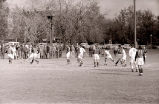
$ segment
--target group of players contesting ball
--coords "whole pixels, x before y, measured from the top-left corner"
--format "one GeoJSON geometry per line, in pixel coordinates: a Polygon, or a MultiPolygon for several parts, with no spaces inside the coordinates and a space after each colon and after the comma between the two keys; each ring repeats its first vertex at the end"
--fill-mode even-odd
{"type": "MultiPolygon", "coordinates": [[[[137,73],[138,72],[139,72],[139,76],[142,76],[143,74],[143,68],[142,66],[144,65],[147,51],[145,48],[146,47],[139,46],[138,49],[136,48],[132,45],[131,48],[130,48],[128,53],[130,58],[130,64],[132,72],[134,72],[135,69],[137,73]]],[[[114,59],[113,59],[111,54],[110,53],[110,47],[107,47],[104,49],[105,63],[104,65],[107,65],[107,61],[110,60],[115,63],[115,66],[117,66],[119,62],[120,62],[123,67],[126,67],[126,61],[127,57],[125,49],[120,45],[114,50],[114,55],[116,56],[117,60],[116,62],[114,59]]],[[[99,65],[100,57],[99,52],[100,54],[100,49],[98,45],[93,45],[93,53],[94,67],[98,67],[99,65]]],[[[79,53],[77,59],[79,63],[79,66],[82,66],[83,62],[84,54],[86,52],[85,48],[81,45],[79,47],[79,53]]],[[[68,45],[67,48],[66,55],[67,61],[68,65],[70,63],[71,55],[71,49],[68,45]]]]}
{"type": "MultiPolygon", "coordinates": [[[[129,50],[128,54],[130,58],[130,64],[132,72],[137,71],[135,72],[139,72],[139,76],[142,76],[143,74],[143,66],[145,63],[145,61],[147,50],[143,47],[139,45],[138,48],[136,48],[132,45],[130,49],[129,50]]],[[[114,54],[116,58],[116,62],[113,58],[110,52],[111,48],[108,46],[104,48],[105,65],[109,64],[106,62],[109,60],[116,64],[114,65],[117,66],[119,62],[124,67],[128,66],[127,65],[126,63],[127,55],[125,49],[120,45],[114,49],[114,54]]],[[[98,45],[96,44],[97,45],[92,45],[93,58],[94,62],[94,67],[99,67],[100,55],[100,49],[98,45]]],[[[77,60],[79,64],[80,68],[83,64],[83,61],[84,55],[86,52],[85,47],[82,45],[78,45],[77,60]]],[[[28,59],[31,64],[35,61],[35,62],[39,63],[38,56],[39,52],[38,52],[36,47],[33,47],[31,51],[31,53],[28,58],[28,59]]],[[[66,48],[66,55],[67,63],[69,64],[71,61],[72,51],[71,46],[67,45],[66,48]]],[[[8,48],[7,54],[8,52],[9,62],[11,65],[12,61],[13,59],[14,61],[14,49],[12,45],[8,48]]]]}

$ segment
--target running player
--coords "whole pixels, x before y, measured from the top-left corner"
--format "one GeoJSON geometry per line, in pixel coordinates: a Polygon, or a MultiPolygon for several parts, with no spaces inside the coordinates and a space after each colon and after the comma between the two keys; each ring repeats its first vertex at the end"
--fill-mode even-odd
{"type": "Polygon", "coordinates": [[[114,61],[114,60],[111,55],[110,52],[110,48],[106,47],[105,52],[104,50],[105,54],[105,65],[107,65],[107,60],[110,59],[113,63],[114,61]]]}
{"type": "Polygon", "coordinates": [[[137,49],[133,47],[135,46],[131,46],[130,50],[129,50],[130,64],[132,72],[134,72],[134,67],[136,67],[136,71],[137,73],[138,71],[137,66],[136,66],[135,57],[137,50],[137,49]]]}

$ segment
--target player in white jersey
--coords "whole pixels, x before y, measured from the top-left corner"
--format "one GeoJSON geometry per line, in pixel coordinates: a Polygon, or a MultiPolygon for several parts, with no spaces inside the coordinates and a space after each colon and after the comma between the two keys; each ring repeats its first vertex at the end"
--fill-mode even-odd
{"type": "Polygon", "coordinates": [[[84,53],[86,52],[84,48],[81,46],[80,45],[78,58],[79,62],[79,66],[82,66],[83,62],[84,53]]]}
{"type": "Polygon", "coordinates": [[[70,48],[67,44],[66,49],[66,54],[67,64],[70,64],[71,50],[70,48]]]}
{"type": "Polygon", "coordinates": [[[94,62],[94,67],[98,67],[99,65],[99,59],[100,61],[99,53],[99,49],[97,45],[96,45],[93,50],[94,62]]]}
{"type": "Polygon", "coordinates": [[[105,65],[107,65],[107,59],[112,60],[110,61],[114,62],[114,60],[111,55],[109,51],[110,51],[110,48],[106,47],[106,50],[104,51],[105,53],[105,65]]]}
{"type": "Polygon", "coordinates": [[[134,71],[134,67],[136,67],[136,72],[138,72],[137,66],[135,61],[135,57],[137,50],[137,49],[132,46],[129,51],[130,63],[131,69],[133,73],[134,71]]]}
{"type": "Polygon", "coordinates": [[[7,49],[7,53],[9,58],[9,64],[11,64],[13,59],[14,59],[13,50],[13,46],[9,46],[8,51],[7,49]]]}
{"type": "Polygon", "coordinates": [[[12,48],[14,59],[17,59],[17,56],[16,51],[17,51],[15,46],[16,45],[12,46],[12,48]]]}

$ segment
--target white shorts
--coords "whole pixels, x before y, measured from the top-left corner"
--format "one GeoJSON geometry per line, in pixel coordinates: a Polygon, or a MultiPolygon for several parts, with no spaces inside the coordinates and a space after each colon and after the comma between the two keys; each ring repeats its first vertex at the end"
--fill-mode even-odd
{"type": "Polygon", "coordinates": [[[68,52],[66,55],[66,58],[69,59],[70,59],[71,53],[72,52],[68,52]]]}
{"type": "Polygon", "coordinates": [[[144,59],[142,58],[137,58],[137,65],[144,65],[144,59]]]}
{"type": "Polygon", "coordinates": [[[28,57],[31,58],[37,59],[38,58],[38,54],[37,53],[33,53],[28,57]]]}
{"type": "Polygon", "coordinates": [[[12,54],[8,54],[8,57],[12,59],[14,59],[14,55],[12,54]]]}
{"type": "Polygon", "coordinates": [[[80,53],[78,56],[79,59],[83,59],[83,54],[80,53]]]}
{"type": "Polygon", "coordinates": [[[106,55],[105,59],[113,59],[111,55],[107,56],[106,55]]]}
{"type": "Polygon", "coordinates": [[[135,59],[133,58],[131,58],[130,61],[131,64],[135,63],[135,59]]]}
{"type": "Polygon", "coordinates": [[[96,61],[100,60],[100,58],[98,54],[94,54],[94,60],[96,61]]]}
{"type": "Polygon", "coordinates": [[[126,60],[126,56],[124,56],[123,55],[122,60],[126,60]]]}

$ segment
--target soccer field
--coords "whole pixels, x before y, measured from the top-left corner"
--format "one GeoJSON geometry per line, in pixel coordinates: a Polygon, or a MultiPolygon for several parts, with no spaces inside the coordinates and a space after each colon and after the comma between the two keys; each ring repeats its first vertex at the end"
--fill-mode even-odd
{"type": "Polygon", "coordinates": [[[59,59],[41,60],[39,64],[34,63],[32,65],[26,62],[19,60],[13,61],[13,64],[8,64],[8,59],[2,60],[1,58],[0,63],[0,104],[34,104],[129,104],[159,104],[159,50],[149,50],[148,52],[147,59],[146,63],[144,67],[144,76],[138,76],[138,73],[134,72],[131,72],[129,64],[127,64],[127,67],[115,66],[110,61],[108,66],[104,66],[104,57],[101,58],[100,66],[97,68],[93,68],[93,62],[92,58],[85,57],[84,61],[84,65],[80,68],[75,58],[72,57],[71,64],[67,65],[66,63],[66,59],[64,58],[59,59]]]}

